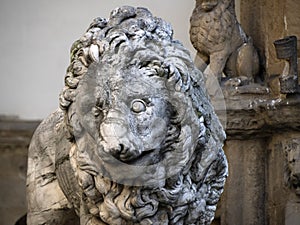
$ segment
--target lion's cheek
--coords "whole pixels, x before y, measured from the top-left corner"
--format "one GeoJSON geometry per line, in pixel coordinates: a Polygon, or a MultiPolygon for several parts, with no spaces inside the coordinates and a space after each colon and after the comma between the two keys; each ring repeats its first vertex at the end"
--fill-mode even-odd
{"type": "Polygon", "coordinates": [[[150,131],[147,135],[139,137],[142,139],[142,144],[143,142],[144,149],[149,149],[149,150],[153,149],[157,149],[163,147],[161,146],[167,134],[167,122],[162,118],[155,118],[151,123],[149,127],[149,131],[150,131]]]}

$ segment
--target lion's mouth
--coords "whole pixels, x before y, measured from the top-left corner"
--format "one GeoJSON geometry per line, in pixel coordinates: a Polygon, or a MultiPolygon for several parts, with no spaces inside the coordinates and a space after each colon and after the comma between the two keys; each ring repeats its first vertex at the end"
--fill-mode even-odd
{"type": "Polygon", "coordinates": [[[136,166],[147,166],[155,164],[160,162],[161,161],[161,157],[159,153],[159,149],[153,149],[145,151],[144,151],[137,157],[127,161],[125,162],[128,164],[136,166]]]}
{"type": "Polygon", "coordinates": [[[146,166],[153,165],[160,162],[161,160],[160,151],[159,149],[155,149],[145,150],[141,152],[136,150],[135,151],[128,149],[127,150],[123,152],[120,154],[111,154],[111,155],[113,158],[118,160],[129,165],[136,166],[146,166]],[[136,153],[139,152],[141,153],[136,153]]]}
{"type": "MultiPolygon", "coordinates": [[[[90,155],[93,159],[93,170],[88,168],[89,171],[95,171],[94,174],[99,174],[112,180],[118,183],[131,185],[136,186],[160,186],[164,184],[165,176],[165,171],[162,169],[157,169],[163,165],[159,165],[160,159],[160,153],[159,149],[153,149],[143,152],[135,158],[128,161],[122,161],[119,157],[112,155],[109,151],[105,151],[102,145],[98,147],[97,151],[93,151],[90,155]]],[[[80,167],[83,171],[87,169],[85,165],[81,165],[80,167]]]]}

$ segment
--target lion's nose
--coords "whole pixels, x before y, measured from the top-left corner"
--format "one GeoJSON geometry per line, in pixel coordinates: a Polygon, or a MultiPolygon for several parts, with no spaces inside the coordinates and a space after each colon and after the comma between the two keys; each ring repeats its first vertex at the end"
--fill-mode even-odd
{"type": "Polygon", "coordinates": [[[129,148],[124,145],[125,144],[120,143],[119,144],[117,142],[115,146],[111,146],[108,150],[111,154],[117,158],[122,160],[125,161],[126,161],[127,157],[126,157],[129,151],[129,148]]]}
{"type": "Polygon", "coordinates": [[[106,139],[110,139],[109,143],[110,142],[115,142],[121,138],[126,136],[126,133],[128,133],[128,130],[126,126],[124,126],[124,122],[122,120],[110,118],[108,119],[107,119],[101,124],[100,128],[100,132],[103,138],[106,139]]]}
{"type": "Polygon", "coordinates": [[[102,138],[104,142],[104,150],[112,155],[117,158],[122,160],[123,161],[128,161],[134,158],[136,154],[134,144],[133,145],[134,140],[128,127],[129,126],[126,126],[124,121],[120,119],[111,117],[104,120],[100,127],[100,131],[102,138]]]}
{"type": "Polygon", "coordinates": [[[125,144],[126,141],[119,140],[118,142],[112,143],[108,143],[108,146],[106,147],[106,151],[110,153],[111,155],[120,160],[125,162],[128,161],[129,161],[135,158],[137,154],[135,153],[137,153],[133,147],[130,143],[127,143],[125,144]]]}
{"type": "Polygon", "coordinates": [[[128,133],[128,123],[125,118],[127,118],[121,110],[114,109],[110,109],[107,113],[106,117],[103,121],[100,127],[100,130],[102,137],[107,138],[112,138],[114,137],[118,139],[126,135],[126,133],[128,133]]]}
{"type": "Polygon", "coordinates": [[[108,150],[115,156],[117,156],[123,153],[126,148],[125,148],[123,144],[115,143],[115,145],[111,145],[108,150]]]}

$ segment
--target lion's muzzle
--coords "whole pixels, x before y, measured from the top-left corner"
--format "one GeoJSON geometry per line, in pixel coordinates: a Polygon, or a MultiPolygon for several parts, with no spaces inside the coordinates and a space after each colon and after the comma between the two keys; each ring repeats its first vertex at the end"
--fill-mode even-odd
{"type": "Polygon", "coordinates": [[[129,161],[139,156],[141,151],[140,147],[135,144],[136,138],[131,132],[127,122],[121,114],[122,113],[115,110],[111,110],[106,118],[102,123],[100,127],[100,133],[103,139],[103,143],[104,151],[110,154],[116,158],[122,161],[129,161]]]}

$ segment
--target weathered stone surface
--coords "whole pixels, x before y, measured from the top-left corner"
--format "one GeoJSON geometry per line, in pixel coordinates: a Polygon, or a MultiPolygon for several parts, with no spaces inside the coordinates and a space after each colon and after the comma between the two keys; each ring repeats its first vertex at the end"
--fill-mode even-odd
{"type": "Polygon", "coordinates": [[[288,225],[298,225],[300,220],[300,200],[295,198],[293,199],[287,203],[285,210],[285,224],[288,225]]]}
{"type": "Polygon", "coordinates": [[[220,82],[223,71],[228,78],[237,77],[242,77],[250,81],[254,81],[254,77],[259,73],[259,60],[257,52],[253,46],[251,38],[246,35],[237,20],[235,13],[235,7],[234,0],[202,0],[196,1],[196,5],[191,18],[190,40],[197,51],[197,55],[202,62],[203,63],[199,63],[202,70],[206,69],[205,72],[209,76],[217,76],[220,82]]]}
{"type": "Polygon", "coordinates": [[[280,224],[293,225],[299,223],[300,210],[299,212],[300,205],[299,188],[300,181],[299,176],[300,148],[299,150],[300,132],[287,132],[282,134],[274,135],[270,141],[268,151],[269,151],[268,160],[269,167],[267,176],[268,178],[267,186],[268,200],[268,215],[270,219],[270,224],[280,224]]]}
{"type": "MultiPolygon", "coordinates": [[[[284,63],[277,59],[275,50],[273,43],[275,40],[283,38],[286,36],[293,35],[300,37],[299,21],[300,19],[300,3],[296,0],[250,0],[248,1],[241,1],[240,10],[240,21],[247,34],[249,34],[253,39],[254,44],[259,50],[259,54],[262,61],[262,67],[264,67],[265,77],[267,82],[272,75],[281,74],[284,67],[284,63]]],[[[298,58],[299,56],[299,47],[298,49],[298,58]]],[[[299,39],[298,41],[298,47],[299,45],[299,39]]],[[[298,69],[299,71],[299,64],[298,69]]]]}
{"type": "Polygon", "coordinates": [[[297,37],[293,35],[291,35],[278,40],[274,41],[274,46],[276,50],[277,58],[280,59],[285,60],[285,66],[279,78],[280,86],[280,92],[283,94],[287,94],[300,93],[300,89],[298,83],[298,71],[297,50],[297,37]]]}
{"type": "Polygon", "coordinates": [[[273,98],[267,94],[237,94],[238,87],[237,89],[228,90],[224,90],[224,94],[226,102],[227,120],[226,132],[229,138],[237,138],[241,139],[246,138],[250,139],[260,137],[267,137],[274,133],[277,128],[281,132],[285,132],[290,130],[299,131],[300,127],[299,115],[300,111],[300,97],[296,95],[286,98],[273,98]]]}
{"type": "Polygon", "coordinates": [[[224,149],[228,156],[229,166],[229,173],[230,175],[227,180],[225,187],[224,195],[222,197],[223,201],[222,203],[221,224],[237,224],[250,225],[265,224],[265,200],[264,202],[265,194],[265,153],[266,151],[264,139],[249,140],[246,139],[242,140],[227,140],[224,149]]]}
{"type": "Polygon", "coordinates": [[[284,176],[285,171],[284,166],[284,152],[282,148],[282,144],[281,141],[284,136],[283,134],[276,134],[272,137],[271,137],[267,146],[267,151],[266,162],[267,166],[266,173],[266,182],[267,180],[266,189],[266,211],[269,224],[279,225],[284,223],[285,205],[287,201],[288,195],[288,190],[284,182],[284,176]]]}
{"type": "Polygon", "coordinates": [[[248,87],[239,87],[237,88],[223,89],[226,102],[227,116],[227,125],[226,127],[227,139],[224,149],[229,163],[229,172],[230,176],[227,180],[224,193],[221,199],[220,218],[219,216],[220,224],[270,224],[274,225],[287,224],[292,224],[298,218],[299,197],[297,196],[298,184],[297,175],[291,176],[288,168],[290,167],[294,170],[294,174],[298,174],[299,144],[300,138],[299,134],[300,130],[299,118],[300,100],[300,96],[296,94],[280,98],[274,98],[267,92],[259,94],[255,93],[249,94],[249,91],[244,93],[239,89],[248,87]],[[294,181],[287,184],[287,180],[294,181]]]}
{"type": "Polygon", "coordinates": [[[173,40],[171,26],[161,19],[155,17],[146,9],[126,6],[113,10],[109,20],[98,18],[94,20],[85,34],[73,44],[71,51],[71,62],[65,78],[65,86],[60,97],[61,108],[44,120],[36,131],[29,148],[27,188],[28,200],[28,224],[79,224],[83,225],[120,224],[136,225],[141,224],[211,224],[227,175],[227,161],[222,149],[225,134],[209,100],[204,87],[203,75],[195,66],[187,50],[177,41],[173,40]]]}

